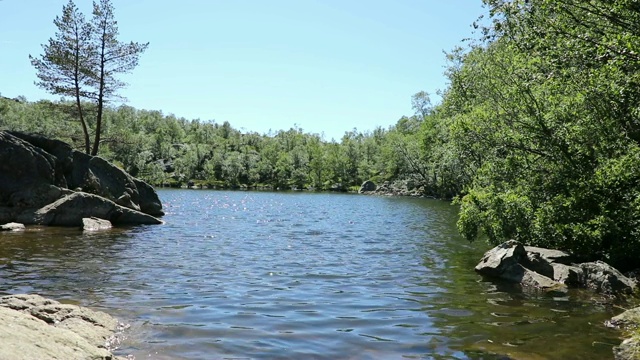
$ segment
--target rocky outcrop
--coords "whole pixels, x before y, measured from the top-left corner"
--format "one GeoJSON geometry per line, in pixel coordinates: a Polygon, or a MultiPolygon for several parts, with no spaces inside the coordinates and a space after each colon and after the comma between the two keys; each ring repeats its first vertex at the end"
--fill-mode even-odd
{"type": "Polygon", "coordinates": [[[0,223],[18,221],[25,224],[60,225],[80,226],[82,217],[98,217],[110,221],[114,224],[140,224],[161,223],[150,218],[164,215],[161,203],[156,193],[151,186],[140,180],[132,177],[122,170],[102,158],[92,156],[73,150],[67,143],[42,137],[14,132],[0,131],[0,223]],[[63,214],[62,211],[71,211],[71,214],[63,214]],[[84,206],[79,209],[72,206],[84,206]]]}
{"type": "Polygon", "coordinates": [[[589,263],[573,264],[570,254],[561,251],[534,247],[527,247],[516,241],[510,240],[487,251],[475,269],[480,274],[522,284],[523,286],[539,288],[546,290],[567,287],[574,287],[587,288],[603,294],[611,295],[628,294],[634,291],[636,284],[634,280],[628,278],[612,267],[601,261],[589,263]]]}
{"type": "Polygon", "coordinates": [[[118,359],[111,353],[118,342],[116,335],[125,327],[109,315],[104,313],[73,305],[64,304],[36,295],[11,295],[0,297],[0,342],[0,359],[13,359],[17,360],[26,359],[118,359]]]}

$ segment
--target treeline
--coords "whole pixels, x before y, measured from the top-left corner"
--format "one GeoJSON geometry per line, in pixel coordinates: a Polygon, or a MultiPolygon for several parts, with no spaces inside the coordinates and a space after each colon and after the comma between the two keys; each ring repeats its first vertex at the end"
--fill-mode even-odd
{"type": "MultiPolygon", "coordinates": [[[[226,188],[251,187],[280,189],[355,190],[366,180],[377,182],[407,180],[427,196],[452,197],[458,188],[428,170],[424,161],[425,150],[419,131],[430,106],[428,95],[422,92],[413,97],[418,114],[410,117],[402,117],[395,126],[364,132],[354,130],[346,132],[339,140],[325,140],[322,135],[306,133],[298,127],[266,134],[239,131],[226,122],[221,124],[211,121],[189,120],[157,111],[138,110],[128,106],[105,108],[102,127],[101,156],[117,164],[130,173],[155,185],[182,186],[190,184],[226,188]]],[[[74,103],[45,101],[29,102],[24,99],[0,98],[0,129],[31,132],[63,140],[82,151],[84,139],[73,110],[74,103]]],[[[93,129],[95,125],[89,121],[88,128],[93,129]]],[[[91,111],[90,104],[86,104],[87,111],[91,111]]]]}
{"type": "MultiPolygon", "coordinates": [[[[636,267],[640,252],[640,3],[629,0],[484,0],[489,16],[477,22],[478,37],[446,55],[449,62],[446,72],[449,82],[438,105],[431,107],[426,93],[418,93],[412,98],[416,115],[401,118],[394,126],[365,132],[349,131],[338,141],[328,141],[317,134],[308,134],[296,127],[270,134],[242,133],[229,125],[183,119],[157,112],[123,107],[106,109],[102,156],[117,162],[126,170],[155,184],[190,182],[229,186],[251,186],[266,185],[277,188],[345,189],[359,185],[365,180],[383,181],[410,180],[427,195],[453,199],[460,205],[459,231],[468,239],[485,238],[494,244],[513,238],[528,244],[572,251],[580,261],[604,260],[622,269],[636,267]]],[[[64,110],[64,103],[20,102],[0,100],[0,127],[50,135],[82,146],[77,121],[64,110]]]]}

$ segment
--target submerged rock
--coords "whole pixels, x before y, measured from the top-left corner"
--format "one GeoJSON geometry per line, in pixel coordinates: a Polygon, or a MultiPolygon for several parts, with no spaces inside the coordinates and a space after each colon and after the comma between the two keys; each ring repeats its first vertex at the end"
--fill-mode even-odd
{"type": "Polygon", "coordinates": [[[119,323],[112,317],[104,313],[73,305],[64,304],[36,295],[11,295],[0,297],[0,331],[0,359],[26,360],[32,359],[114,359],[111,348],[115,341],[115,333],[121,328],[119,323]]]}

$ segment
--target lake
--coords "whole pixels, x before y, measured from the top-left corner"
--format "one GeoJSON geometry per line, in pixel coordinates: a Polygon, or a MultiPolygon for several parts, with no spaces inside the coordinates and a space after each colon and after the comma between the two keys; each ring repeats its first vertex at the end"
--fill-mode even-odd
{"type": "Polygon", "coordinates": [[[425,199],[300,192],[259,192],[159,189],[166,213],[164,225],[134,227],[94,233],[62,228],[33,228],[23,233],[0,233],[0,294],[36,293],[64,302],[88,306],[108,313],[131,325],[116,355],[132,354],[138,359],[468,359],[530,359],[612,359],[612,346],[620,343],[619,333],[604,326],[604,320],[623,311],[614,304],[596,301],[583,292],[537,292],[483,279],[472,270],[489,246],[482,242],[468,243],[456,232],[457,208],[445,202],[425,199]]]}

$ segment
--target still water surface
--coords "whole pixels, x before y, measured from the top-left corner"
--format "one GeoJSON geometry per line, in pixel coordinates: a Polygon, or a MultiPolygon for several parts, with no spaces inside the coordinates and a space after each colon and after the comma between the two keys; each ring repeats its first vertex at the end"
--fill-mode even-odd
{"type": "Polygon", "coordinates": [[[83,305],[110,313],[131,326],[117,355],[132,354],[138,359],[506,359],[612,359],[611,347],[620,342],[618,333],[603,326],[604,321],[621,310],[609,304],[599,303],[580,293],[524,293],[517,287],[486,281],[472,270],[487,247],[484,243],[469,244],[458,236],[455,228],[456,208],[444,202],[424,199],[377,197],[335,194],[244,192],[196,190],[159,190],[159,194],[166,208],[165,225],[137,227],[89,234],[75,229],[32,229],[25,233],[0,234],[0,294],[37,293],[65,302],[83,305]]]}

